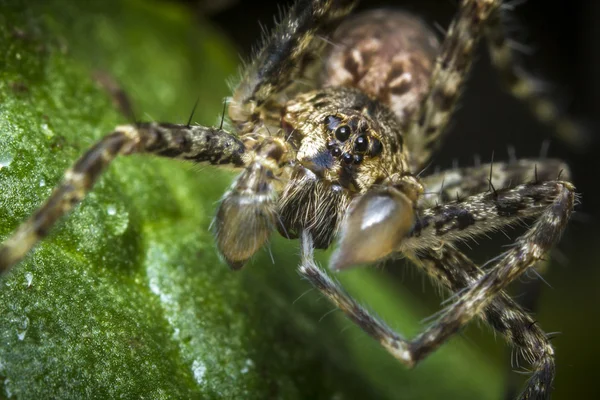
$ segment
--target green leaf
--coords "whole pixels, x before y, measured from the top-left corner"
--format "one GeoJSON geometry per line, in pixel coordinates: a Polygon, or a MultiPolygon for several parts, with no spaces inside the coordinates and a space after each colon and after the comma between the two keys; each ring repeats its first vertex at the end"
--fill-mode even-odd
{"type": "MultiPolygon", "coordinates": [[[[232,180],[230,172],[144,156],[133,156],[116,160],[83,203],[55,227],[50,236],[0,282],[0,373],[5,397],[26,398],[367,398],[499,398],[502,385],[500,374],[481,351],[458,337],[412,372],[403,367],[339,313],[323,318],[333,308],[296,276],[297,243],[277,238],[272,241],[274,265],[264,252],[241,272],[233,273],[218,259],[209,227],[216,202],[232,180]]],[[[98,76],[112,77],[132,99],[139,118],[185,123],[197,96],[201,99],[194,120],[204,124],[218,124],[223,99],[228,93],[226,79],[234,75],[237,59],[230,45],[204,22],[200,24],[184,9],[169,3],[145,1],[81,1],[53,0],[45,2],[8,1],[0,2],[0,50],[6,62],[0,73],[0,233],[4,239],[46,199],[64,171],[83,151],[116,126],[127,122],[98,76]]],[[[343,275],[342,282],[404,333],[416,334],[426,313],[418,302],[376,271],[356,270],[343,275]]]]}

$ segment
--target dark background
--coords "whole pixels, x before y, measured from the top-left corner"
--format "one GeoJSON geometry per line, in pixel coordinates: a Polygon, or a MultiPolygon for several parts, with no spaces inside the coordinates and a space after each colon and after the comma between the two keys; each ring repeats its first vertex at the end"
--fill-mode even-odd
{"type": "MultiPolygon", "coordinates": [[[[582,197],[582,202],[544,277],[548,285],[543,284],[535,316],[547,331],[561,331],[553,341],[557,352],[557,374],[555,399],[588,398],[597,393],[598,359],[600,355],[600,345],[596,333],[600,326],[600,259],[597,249],[600,244],[598,224],[600,201],[597,179],[600,150],[598,138],[600,98],[600,26],[600,2],[589,0],[574,1],[562,0],[531,0],[515,7],[511,14],[512,37],[532,50],[521,57],[523,65],[537,78],[548,84],[550,94],[563,109],[586,126],[592,138],[591,144],[582,151],[574,151],[550,135],[550,130],[536,121],[525,106],[503,92],[483,46],[474,68],[459,110],[441,151],[435,156],[435,164],[449,168],[456,159],[460,165],[472,165],[474,154],[479,154],[484,162],[489,160],[493,151],[497,161],[507,158],[507,145],[515,146],[518,157],[534,157],[538,155],[543,141],[550,138],[550,156],[566,160],[572,168],[573,181],[582,197]]],[[[216,10],[206,8],[207,3],[218,5],[219,1],[203,2],[185,1],[193,12],[206,15],[231,38],[242,56],[247,59],[251,48],[260,37],[261,31],[258,21],[269,28],[279,7],[289,3],[278,1],[237,1],[216,10]]],[[[447,27],[456,9],[455,1],[435,0],[363,1],[363,5],[391,5],[412,11],[431,24],[447,27]]],[[[492,340],[490,332],[471,329],[466,333],[485,351],[493,352],[499,363],[509,364],[508,352],[492,340]]],[[[421,277],[403,273],[405,266],[392,269],[392,274],[403,280],[407,291],[423,292],[421,277]]],[[[522,284],[512,290],[523,300],[537,288],[529,282],[527,290],[522,284]]],[[[439,297],[429,293],[422,295],[424,302],[430,304],[432,312],[439,308],[439,297]]],[[[478,251],[488,257],[499,252],[488,244],[478,251]]]]}

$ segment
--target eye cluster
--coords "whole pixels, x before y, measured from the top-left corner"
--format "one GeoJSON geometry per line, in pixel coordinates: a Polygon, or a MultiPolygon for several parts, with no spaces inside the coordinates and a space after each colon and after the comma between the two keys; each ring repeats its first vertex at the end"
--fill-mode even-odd
{"type": "Polygon", "coordinates": [[[380,154],[384,148],[379,140],[368,133],[366,124],[360,124],[358,120],[353,118],[344,123],[340,117],[330,115],[325,118],[323,122],[328,130],[332,133],[332,139],[328,142],[327,147],[333,157],[340,159],[347,165],[353,164],[358,165],[363,161],[365,155],[370,157],[374,157],[380,154]],[[343,151],[343,147],[347,148],[350,147],[350,151],[343,151]],[[351,146],[346,145],[350,141],[351,146]]]}

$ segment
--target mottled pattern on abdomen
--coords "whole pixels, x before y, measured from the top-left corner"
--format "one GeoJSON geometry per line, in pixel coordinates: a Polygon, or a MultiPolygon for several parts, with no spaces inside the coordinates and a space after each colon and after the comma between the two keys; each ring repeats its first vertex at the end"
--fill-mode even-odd
{"type": "Polygon", "coordinates": [[[428,89],[434,62],[439,46],[439,42],[436,36],[424,22],[409,13],[386,9],[379,9],[362,13],[348,19],[337,28],[330,39],[331,44],[327,50],[325,65],[321,78],[322,86],[344,86],[357,88],[391,108],[402,124],[406,123],[419,106],[428,89]]]}

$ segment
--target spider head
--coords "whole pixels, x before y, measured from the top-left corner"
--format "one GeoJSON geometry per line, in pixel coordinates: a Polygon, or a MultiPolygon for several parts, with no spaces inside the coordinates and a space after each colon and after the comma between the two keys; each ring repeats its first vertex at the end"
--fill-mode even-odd
{"type": "Polygon", "coordinates": [[[408,234],[414,223],[414,204],[422,188],[416,180],[413,185],[408,182],[412,177],[408,172],[407,155],[403,146],[402,132],[395,115],[384,105],[356,89],[336,87],[299,95],[287,103],[282,116],[282,126],[292,147],[296,149],[295,162],[296,170],[282,197],[280,217],[288,231],[297,232],[307,230],[315,239],[315,245],[320,248],[328,247],[338,231],[341,235],[336,260],[332,266],[337,269],[382,258],[390,254],[398,243],[408,234]]]}
{"type": "Polygon", "coordinates": [[[392,173],[406,170],[406,157],[403,151],[401,132],[395,117],[386,107],[355,89],[341,88],[331,88],[300,95],[287,103],[282,120],[282,126],[287,131],[289,139],[297,150],[296,159],[299,165],[311,171],[321,179],[340,186],[353,192],[363,192],[392,173]]]}

